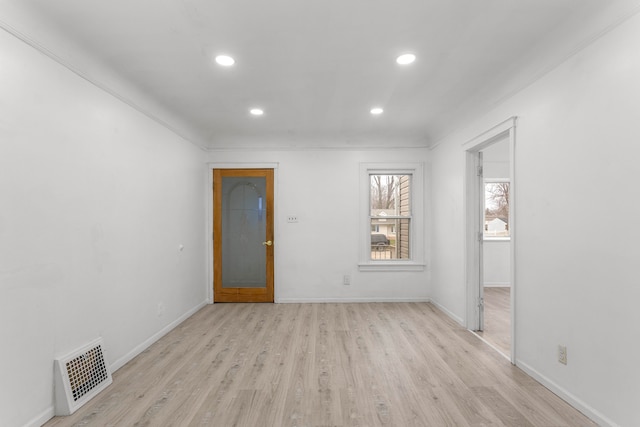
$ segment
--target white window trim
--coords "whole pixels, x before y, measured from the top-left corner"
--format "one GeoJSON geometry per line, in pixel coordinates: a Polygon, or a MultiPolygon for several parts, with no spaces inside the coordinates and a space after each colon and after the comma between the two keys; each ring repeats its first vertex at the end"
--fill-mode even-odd
{"type": "Polygon", "coordinates": [[[486,242],[507,242],[511,240],[511,238],[509,237],[498,237],[490,236],[488,237],[483,237],[483,241],[486,242]]]}
{"type": "Polygon", "coordinates": [[[425,188],[423,163],[360,163],[360,178],[359,195],[360,199],[359,232],[359,271],[424,271],[425,267],[424,256],[425,239],[424,226],[425,221],[424,206],[424,198],[425,188]],[[371,235],[370,208],[370,174],[403,175],[412,175],[411,199],[411,231],[410,248],[411,260],[372,260],[370,243],[371,235]]]}

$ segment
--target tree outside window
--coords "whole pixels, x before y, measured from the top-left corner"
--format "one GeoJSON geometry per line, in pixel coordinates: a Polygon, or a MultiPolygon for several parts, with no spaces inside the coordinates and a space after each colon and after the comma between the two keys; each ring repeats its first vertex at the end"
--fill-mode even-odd
{"type": "Polygon", "coordinates": [[[507,181],[495,181],[491,182],[487,181],[484,185],[485,189],[484,234],[485,237],[510,237],[509,222],[510,183],[507,181]]]}
{"type": "Polygon", "coordinates": [[[372,233],[371,240],[371,259],[378,260],[410,259],[411,215],[410,199],[411,195],[411,175],[405,174],[370,174],[370,199],[369,208],[372,233]]]}

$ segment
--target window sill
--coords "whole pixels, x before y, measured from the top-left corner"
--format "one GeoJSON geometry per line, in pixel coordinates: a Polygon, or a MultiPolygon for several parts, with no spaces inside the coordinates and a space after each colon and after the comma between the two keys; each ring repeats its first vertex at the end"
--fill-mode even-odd
{"type": "Polygon", "coordinates": [[[414,262],[395,262],[366,262],[358,264],[359,271],[402,271],[406,272],[415,271],[425,271],[425,264],[422,264],[414,262]]]}
{"type": "Polygon", "coordinates": [[[483,240],[485,242],[507,242],[511,240],[511,238],[509,237],[484,237],[483,240]]]}

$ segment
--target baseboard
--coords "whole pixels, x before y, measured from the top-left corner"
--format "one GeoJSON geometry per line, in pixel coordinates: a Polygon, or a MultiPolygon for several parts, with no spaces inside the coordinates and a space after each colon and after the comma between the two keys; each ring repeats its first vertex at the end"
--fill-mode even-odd
{"type": "Polygon", "coordinates": [[[483,287],[505,287],[510,288],[511,286],[509,282],[485,282],[484,284],[483,282],[483,287]]]}
{"type": "Polygon", "coordinates": [[[530,366],[518,359],[516,360],[516,366],[575,408],[575,409],[579,411],[602,427],[621,427],[609,419],[601,413],[572,394],[530,366]]]}
{"type": "Polygon", "coordinates": [[[24,427],[40,427],[48,421],[55,416],[55,409],[53,405],[34,418],[24,425],[24,427]]]}
{"type": "Polygon", "coordinates": [[[184,314],[136,347],[131,351],[110,365],[111,369],[114,372],[123,366],[145,350],[154,343],[198,311],[208,303],[205,300],[184,314]]]}
{"type": "Polygon", "coordinates": [[[430,299],[425,297],[423,298],[366,298],[357,297],[359,298],[279,298],[274,301],[277,303],[360,303],[383,302],[430,302],[430,299]]]}
{"type": "MultiPolygon", "coordinates": [[[[112,363],[110,367],[113,373],[141,353],[158,340],[195,313],[207,304],[206,300],[194,307],[174,321],[136,347],[131,351],[116,361],[112,363]]],[[[55,407],[51,406],[26,424],[24,427],[40,427],[55,416],[55,407]]]]}
{"type": "Polygon", "coordinates": [[[468,329],[466,330],[484,343],[506,359],[510,364],[511,362],[511,358],[507,355],[499,348],[474,331],[468,329]]]}
{"type": "Polygon", "coordinates": [[[449,317],[460,325],[466,328],[465,324],[464,319],[463,319],[440,304],[438,302],[431,300],[430,302],[437,308],[449,317]]]}

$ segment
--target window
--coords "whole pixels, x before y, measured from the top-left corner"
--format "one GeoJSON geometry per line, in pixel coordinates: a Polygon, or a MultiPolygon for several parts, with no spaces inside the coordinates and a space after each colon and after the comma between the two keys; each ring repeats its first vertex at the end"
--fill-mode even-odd
{"type": "Polygon", "coordinates": [[[360,270],[420,270],[424,269],[423,258],[423,191],[422,164],[383,165],[361,164],[361,197],[362,209],[361,221],[366,222],[361,228],[360,270]]]}
{"type": "Polygon", "coordinates": [[[376,232],[384,236],[373,236],[370,243],[371,249],[370,259],[375,260],[383,259],[387,260],[402,259],[410,260],[411,222],[411,187],[412,175],[408,174],[399,175],[391,174],[369,173],[370,189],[369,205],[371,226],[376,228],[376,232]],[[399,233],[393,232],[397,228],[399,233]]]}
{"type": "Polygon", "coordinates": [[[485,180],[484,187],[485,192],[484,227],[484,238],[510,238],[509,222],[510,182],[507,180],[499,180],[485,180]]]}

